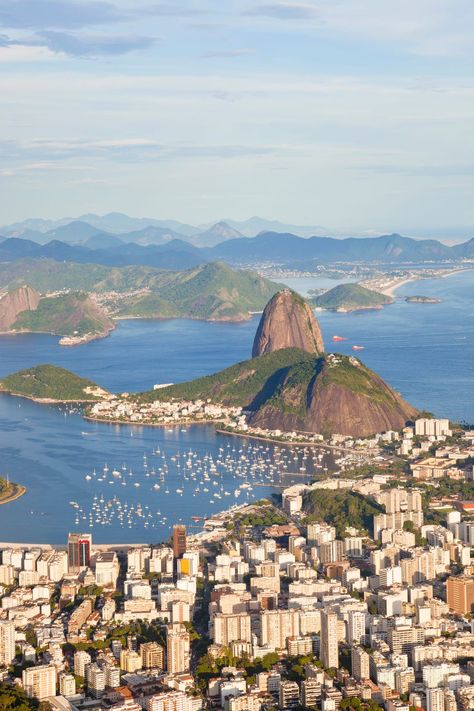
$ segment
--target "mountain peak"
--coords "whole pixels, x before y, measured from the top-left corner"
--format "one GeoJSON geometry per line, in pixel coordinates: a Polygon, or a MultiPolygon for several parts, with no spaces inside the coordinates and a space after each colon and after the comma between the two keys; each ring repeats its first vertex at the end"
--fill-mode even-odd
{"type": "Polygon", "coordinates": [[[300,296],[290,289],[284,289],[273,296],[267,304],[262,315],[255,337],[252,352],[254,358],[280,349],[295,348],[318,355],[324,352],[324,345],[320,328],[311,308],[300,296]]]}

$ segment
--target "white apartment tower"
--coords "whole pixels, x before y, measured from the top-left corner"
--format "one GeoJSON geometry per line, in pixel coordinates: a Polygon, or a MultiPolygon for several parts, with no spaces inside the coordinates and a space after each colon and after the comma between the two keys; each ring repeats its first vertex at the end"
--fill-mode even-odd
{"type": "Polygon", "coordinates": [[[0,667],[9,666],[15,657],[15,629],[13,621],[0,620],[0,667]]]}
{"type": "Polygon", "coordinates": [[[323,610],[321,613],[321,637],[320,658],[322,663],[325,668],[337,668],[339,659],[338,652],[338,621],[337,614],[329,610],[323,610]]]}

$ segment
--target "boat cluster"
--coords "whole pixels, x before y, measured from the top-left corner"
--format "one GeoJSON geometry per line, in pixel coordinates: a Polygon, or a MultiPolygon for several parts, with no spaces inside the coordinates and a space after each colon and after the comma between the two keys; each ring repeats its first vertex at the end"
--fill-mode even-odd
{"type": "Polygon", "coordinates": [[[319,472],[327,472],[326,460],[327,452],[309,447],[294,449],[249,440],[244,442],[227,442],[212,452],[203,453],[191,448],[168,450],[158,444],[143,454],[143,462],[133,468],[124,463],[116,467],[106,464],[100,469],[91,471],[84,476],[88,488],[92,486],[95,491],[90,508],[73,501],[69,503],[75,510],[75,525],[83,527],[105,526],[142,527],[168,526],[167,514],[177,505],[195,514],[208,515],[219,507],[228,509],[233,502],[242,503],[264,496],[274,487],[306,482],[319,472]],[[128,493],[128,502],[119,493],[119,489],[128,493]],[[147,506],[138,502],[137,498],[147,501],[147,506]]]}

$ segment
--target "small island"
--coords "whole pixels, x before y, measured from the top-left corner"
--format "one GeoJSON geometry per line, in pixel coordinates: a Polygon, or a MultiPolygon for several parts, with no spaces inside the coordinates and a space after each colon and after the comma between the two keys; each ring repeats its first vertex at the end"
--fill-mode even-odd
{"type": "Polygon", "coordinates": [[[43,364],[10,375],[0,380],[0,392],[23,397],[36,401],[48,403],[62,403],[66,402],[85,403],[107,399],[111,395],[105,390],[92,381],[81,377],[65,369],[49,364],[43,364]]]}
{"type": "Polygon", "coordinates": [[[404,300],[408,303],[425,304],[434,304],[441,303],[441,299],[436,298],[434,297],[430,297],[418,295],[411,296],[407,296],[404,300]]]}
{"type": "Polygon", "coordinates": [[[367,288],[355,283],[339,284],[335,287],[312,299],[311,303],[316,307],[321,309],[342,312],[346,312],[369,309],[379,309],[388,304],[392,304],[393,300],[390,296],[367,288]]]}
{"type": "Polygon", "coordinates": [[[19,498],[26,492],[26,488],[19,484],[9,481],[9,478],[0,477],[0,505],[6,504],[11,502],[19,498]]]}

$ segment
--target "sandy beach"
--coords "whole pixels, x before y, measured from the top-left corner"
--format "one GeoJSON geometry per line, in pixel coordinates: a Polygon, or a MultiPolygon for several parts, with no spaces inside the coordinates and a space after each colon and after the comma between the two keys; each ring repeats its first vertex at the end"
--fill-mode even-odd
{"type": "Polygon", "coordinates": [[[425,271],[409,273],[400,277],[394,277],[385,281],[379,280],[368,280],[360,283],[361,285],[384,294],[392,298],[394,298],[396,291],[401,287],[411,282],[418,281],[428,278],[430,279],[445,278],[466,270],[467,269],[453,268],[432,273],[427,275],[425,271]]]}

